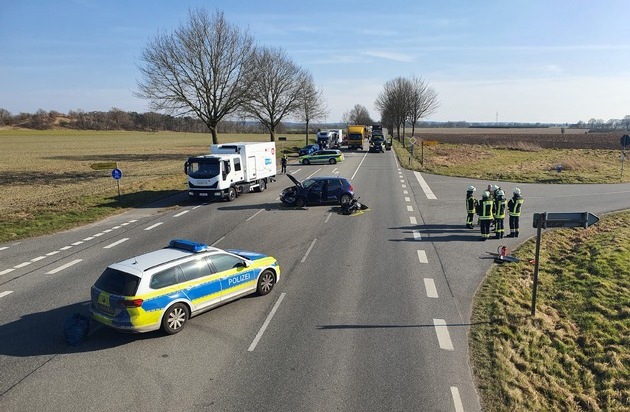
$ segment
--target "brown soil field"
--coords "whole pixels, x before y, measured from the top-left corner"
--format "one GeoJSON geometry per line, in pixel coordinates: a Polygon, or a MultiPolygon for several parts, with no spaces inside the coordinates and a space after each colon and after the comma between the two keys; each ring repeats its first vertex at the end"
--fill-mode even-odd
{"type": "Polygon", "coordinates": [[[486,129],[481,129],[477,132],[471,133],[469,129],[461,129],[462,133],[443,133],[444,128],[439,132],[431,132],[431,129],[420,129],[423,131],[417,134],[425,141],[430,140],[442,143],[487,145],[497,147],[508,147],[517,148],[522,144],[552,149],[594,149],[621,150],[620,140],[624,133],[587,133],[577,134],[567,133],[563,134],[541,133],[522,133],[506,132],[500,133],[494,129],[491,133],[486,129]]]}

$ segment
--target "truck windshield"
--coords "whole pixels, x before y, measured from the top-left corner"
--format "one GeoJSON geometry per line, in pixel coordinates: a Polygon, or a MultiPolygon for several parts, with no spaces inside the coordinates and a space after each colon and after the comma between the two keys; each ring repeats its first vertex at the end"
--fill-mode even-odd
{"type": "Polygon", "coordinates": [[[220,175],[220,166],[218,162],[214,159],[208,159],[206,160],[193,160],[189,161],[189,166],[188,175],[193,178],[211,178],[220,175]]]}
{"type": "Polygon", "coordinates": [[[349,139],[352,140],[360,140],[364,137],[360,134],[356,133],[350,133],[348,136],[349,139]]]}

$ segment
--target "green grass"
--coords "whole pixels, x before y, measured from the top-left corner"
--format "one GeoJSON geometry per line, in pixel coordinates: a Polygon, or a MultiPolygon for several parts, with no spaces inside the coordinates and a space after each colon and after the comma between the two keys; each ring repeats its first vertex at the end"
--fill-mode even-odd
{"type": "Polygon", "coordinates": [[[534,239],[527,242],[513,254],[521,259],[520,263],[492,267],[478,292],[474,303],[470,341],[473,366],[485,411],[520,410],[535,411],[613,411],[630,410],[630,211],[603,216],[599,223],[586,229],[546,230],[542,238],[536,318],[530,317],[533,273],[534,239]]]}
{"type": "MultiPolygon", "coordinates": [[[[157,133],[116,131],[110,132],[53,130],[41,131],[0,129],[0,144],[3,154],[3,161],[0,165],[0,189],[4,195],[0,199],[0,242],[4,242],[51,233],[85,224],[183,191],[186,187],[186,177],[183,171],[183,163],[190,156],[208,153],[212,137],[208,134],[161,132],[157,133]],[[90,165],[102,162],[115,162],[124,173],[120,183],[121,198],[119,202],[117,185],[110,175],[111,170],[92,170],[90,165]]],[[[286,135],[287,141],[276,141],[277,158],[281,158],[281,151],[294,152],[304,145],[305,135],[286,135]]],[[[240,141],[268,141],[270,136],[263,134],[219,135],[221,143],[240,141]]]]}

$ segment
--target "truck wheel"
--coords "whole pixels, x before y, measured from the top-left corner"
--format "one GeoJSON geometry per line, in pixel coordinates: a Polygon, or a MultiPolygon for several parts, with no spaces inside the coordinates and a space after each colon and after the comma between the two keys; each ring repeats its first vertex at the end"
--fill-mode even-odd
{"type": "Polygon", "coordinates": [[[335,164],[336,163],[336,159],[332,158],[329,160],[330,165],[331,164],[335,164]]]}
{"type": "Polygon", "coordinates": [[[235,188],[231,187],[228,191],[227,200],[231,202],[232,201],[236,199],[237,195],[235,188]]]}
{"type": "Polygon", "coordinates": [[[263,192],[266,188],[266,181],[267,180],[263,179],[259,181],[259,185],[256,189],[257,192],[263,192]]]}

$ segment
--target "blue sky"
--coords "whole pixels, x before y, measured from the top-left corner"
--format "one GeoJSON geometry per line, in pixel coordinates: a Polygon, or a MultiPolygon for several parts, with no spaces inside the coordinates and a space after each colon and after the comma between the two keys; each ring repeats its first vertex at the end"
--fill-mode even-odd
{"type": "Polygon", "coordinates": [[[123,0],[1,0],[0,5],[0,106],[14,114],[42,109],[62,112],[118,109],[141,112],[149,111],[148,103],[133,96],[141,76],[137,68],[141,51],[159,31],[172,31],[186,21],[188,9],[202,7],[210,12],[221,9],[230,22],[247,29],[259,44],[283,48],[296,63],[311,72],[318,87],[322,89],[330,112],[326,121],[340,121],[343,113],[357,104],[366,106],[375,120],[380,117],[373,104],[385,82],[396,77],[420,76],[437,92],[440,108],[427,120],[485,122],[501,121],[574,123],[581,120],[622,118],[630,113],[630,1],[540,0],[455,1],[391,0],[247,1],[123,0]]]}

